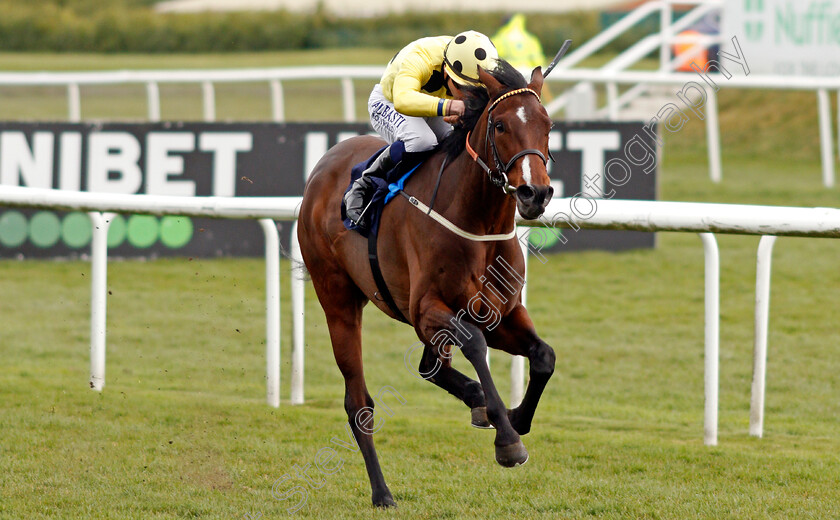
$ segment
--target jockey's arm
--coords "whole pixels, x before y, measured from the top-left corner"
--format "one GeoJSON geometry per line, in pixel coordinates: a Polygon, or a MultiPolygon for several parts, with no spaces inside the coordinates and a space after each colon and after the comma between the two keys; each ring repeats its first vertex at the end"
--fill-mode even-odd
{"type": "Polygon", "coordinates": [[[395,109],[404,115],[422,117],[447,116],[452,115],[461,116],[464,112],[464,105],[463,101],[448,98],[438,97],[422,91],[423,86],[436,71],[436,67],[423,57],[419,55],[409,55],[404,57],[400,69],[395,78],[392,89],[392,96],[395,109]]]}
{"type": "Polygon", "coordinates": [[[393,88],[393,103],[397,111],[407,116],[428,117],[446,115],[451,100],[439,98],[421,91],[422,83],[422,76],[412,67],[404,67],[395,77],[393,88]]]}
{"type": "Polygon", "coordinates": [[[422,84],[416,73],[412,73],[412,68],[400,71],[394,81],[393,92],[394,107],[397,111],[405,115],[421,117],[445,116],[447,122],[454,124],[465,111],[465,103],[458,99],[452,99],[440,98],[421,91],[422,84]]]}

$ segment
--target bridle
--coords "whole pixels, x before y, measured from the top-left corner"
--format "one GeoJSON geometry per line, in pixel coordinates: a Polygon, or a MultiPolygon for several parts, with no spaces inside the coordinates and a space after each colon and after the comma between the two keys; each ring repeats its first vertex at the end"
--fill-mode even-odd
{"type": "Polygon", "coordinates": [[[472,158],[487,174],[493,185],[500,187],[507,194],[512,194],[516,191],[516,187],[511,186],[508,181],[507,173],[518,159],[527,155],[537,155],[546,165],[548,160],[542,152],[536,149],[525,149],[518,152],[506,163],[500,157],[495,141],[495,126],[492,119],[492,110],[503,100],[519,94],[532,94],[540,101],[539,93],[529,88],[520,88],[506,93],[495,100],[487,110],[487,122],[486,141],[492,152],[495,169],[491,169],[479,156],[470,145],[471,130],[466,136],[466,150],[472,158]]]}
{"type": "MultiPolygon", "coordinates": [[[[506,93],[495,100],[487,110],[488,114],[486,140],[493,153],[493,158],[495,165],[495,170],[490,169],[469,144],[471,131],[466,136],[466,149],[472,158],[487,174],[492,183],[496,186],[501,187],[505,194],[513,194],[518,189],[509,184],[506,173],[520,157],[531,154],[536,155],[542,159],[543,163],[547,165],[547,159],[543,153],[535,149],[526,149],[517,153],[506,163],[500,158],[495,142],[495,135],[493,131],[492,110],[497,106],[499,102],[509,97],[520,94],[532,94],[539,100],[539,93],[529,88],[521,88],[506,93]]],[[[407,199],[409,203],[458,236],[476,242],[505,241],[510,240],[516,237],[517,229],[512,221],[512,231],[507,233],[480,235],[474,234],[464,230],[457,226],[433,209],[435,199],[442,175],[448,162],[444,159],[439,170],[437,183],[429,206],[405,192],[399,182],[389,188],[393,192],[397,192],[407,199]]]]}

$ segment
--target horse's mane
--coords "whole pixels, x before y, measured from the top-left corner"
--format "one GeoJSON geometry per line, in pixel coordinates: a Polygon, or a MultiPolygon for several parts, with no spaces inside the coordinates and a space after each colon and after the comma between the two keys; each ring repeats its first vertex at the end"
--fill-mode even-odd
{"type": "MultiPolygon", "coordinates": [[[[438,149],[446,152],[449,162],[457,156],[464,150],[468,132],[474,128],[487,105],[489,101],[489,95],[485,87],[479,87],[465,86],[460,88],[464,94],[465,112],[461,119],[459,124],[455,126],[454,130],[439,143],[438,149]]],[[[504,92],[526,87],[527,82],[520,72],[505,60],[499,59],[496,68],[488,72],[505,87],[504,92]]]]}

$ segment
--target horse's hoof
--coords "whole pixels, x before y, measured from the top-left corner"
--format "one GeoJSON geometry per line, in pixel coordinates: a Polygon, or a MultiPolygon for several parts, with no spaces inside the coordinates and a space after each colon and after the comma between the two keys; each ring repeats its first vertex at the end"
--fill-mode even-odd
{"type": "Polygon", "coordinates": [[[483,429],[493,429],[494,427],[490,422],[487,415],[487,411],[486,407],[476,407],[471,409],[471,425],[476,428],[483,429]]]}
{"type": "Polygon", "coordinates": [[[381,497],[375,497],[372,499],[374,507],[383,508],[397,508],[397,505],[393,498],[390,494],[388,494],[381,497]]]}
{"type": "Polygon", "coordinates": [[[505,446],[495,446],[495,453],[496,461],[501,465],[505,467],[514,467],[525,464],[529,457],[528,452],[521,440],[516,443],[505,446]]]}

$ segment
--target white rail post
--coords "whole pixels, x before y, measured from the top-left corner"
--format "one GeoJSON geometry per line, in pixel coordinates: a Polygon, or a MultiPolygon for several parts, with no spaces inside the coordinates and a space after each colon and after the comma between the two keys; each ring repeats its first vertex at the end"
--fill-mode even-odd
{"type": "Polygon", "coordinates": [[[818,89],[818,103],[820,134],[822,157],[822,164],[823,182],[824,186],[830,188],[834,186],[834,168],[832,131],[830,102],[827,89],[818,89]]]}
{"type": "Polygon", "coordinates": [[[352,78],[348,77],[344,77],[341,81],[342,87],[342,93],[344,112],[344,118],[345,122],[353,122],[356,120],[355,111],[355,103],[354,90],[352,78]]]}
{"type": "Polygon", "coordinates": [[[304,404],[304,347],[304,332],[305,286],[303,272],[304,266],[297,234],[298,222],[294,221],[291,232],[291,285],[292,327],[293,344],[291,368],[291,404],[304,404]]]}
{"type": "Polygon", "coordinates": [[[213,122],[216,120],[215,101],[215,95],[213,82],[208,81],[202,82],[203,112],[204,121],[209,122],[213,122]]]}
{"type": "Polygon", "coordinates": [[[770,235],[764,235],[760,240],[757,253],[756,276],[755,321],[755,336],[753,366],[753,375],[751,391],[750,417],[749,434],[761,438],[763,434],[764,405],[766,372],[769,314],[772,250],[777,237],[770,235]]]}
{"type": "Polygon", "coordinates": [[[619,117],[618,88],[617,84],[614,82],[608,82],[606,86],[607,95],[608,99],[608,105],[609,121],[617,121],[619,117]]]}
{"type": "Polygon", "coordinates": [[[721,182],[722,178],[722,166],[719,123],[718,116],[718,107],[716,93],[714,89],[706,85],[705,88],[707,100],[708,113],[706,119],[707,140],[709,167],[709,171],[712,182],[717,183],[721,182]]]}
{"type": "Polygon", "coordinates": [[[68,97],[68,118],[70,122],[77,122],[81,121],[80,93],[80,89],[78,83],[71,83],[67,85],[68,97]]]}
{"type": "Polygon", "coordinates": [[[284,107],[284,99],[282,83],[279,80],[275,79],[270,81],[272,113],[272,120],[275,122],[282,122],[285,120],[284,107]]]}
{"type": "Polygon", "coordinates": [[[671,32],[672,12],[672,7],[668,1],[662,1],[660,11],[660,34],[661,38],[660,55],[660,66],[659,68],[661,72],[670,72],[670,46],[672,38],[671,32]]]}
{"type": "Polygon", "coordinates": [[[159,88],[157,82],[151,81],[146,83],[148,106],[148,117],[150,122],[159,122],[161,117],[160,98],[159,88]]]}
{"type": "Polygon", "coordinates": [[[704,378],[705,396],[704,419],[704,444],[708,446],[717,446],[718,422],[719,355],[719,255],[717,243],[713,233],[698,233],[704,245],[705,267],[705,343],[704,356],[705,374],[704,378]]]}
{"type": "Polygon", "coordinates": [[[617,22],[602,32],[578,47],[568,55],[557,65],[558,71],[567,69],[577,64],[601,49],[617,37],[658,9],[657,2],[649,2],[641,5],[637,8],[617,21],[617,22]]]}
{"type": "Polygon", "coordinates": [[[104,388],[105,382],[106,354],[106,325],[107,303],[107,238],[109,226],[116,213],[89,212],[88,215],[91,221],[92,227],[91,260],[91,338],[90,353],[91,357],[89,387],[94,390],[100,391],[104,388]]]}
{"type": "Polygon", "coordinates": [[[279,236],[275,222],[268,218],[258,219],[265,236],[266,292],[266,359],[267,401],[268,405],[277,408],[280,404],[280,278],[279,271],[280,267],[279,236]]]}
{"type": "MultiPolygon", "coordinates": [[[[525,358],[522,356],[512,356],[511,365],[511,386],[510,407],[513,408],[519,405],[524,397],[525,387],[525,358]]],[[[528,258],[529,252],[526,244],[528,235],[530,229],[523,226],[517,226],[517,236],[523,253],[525,270],[524,275],[525,284],[523,284],[521,292],[521,299],[523,307],[527,305],[527,300],[528,258]]]]}

